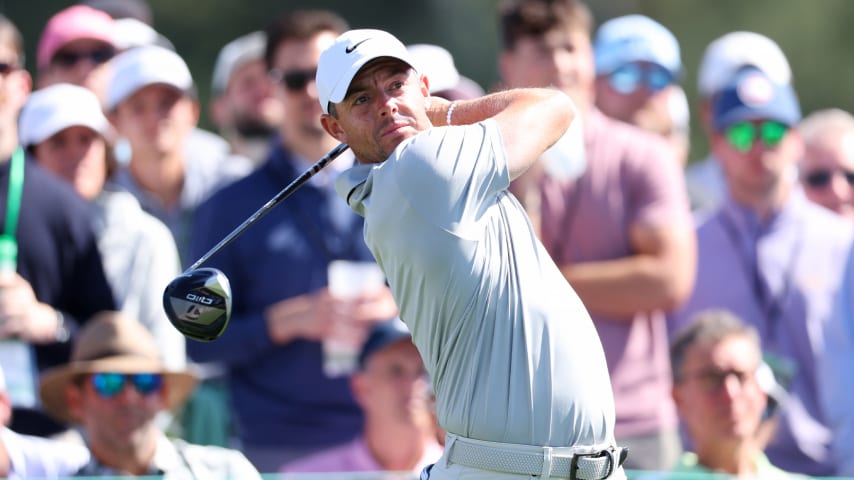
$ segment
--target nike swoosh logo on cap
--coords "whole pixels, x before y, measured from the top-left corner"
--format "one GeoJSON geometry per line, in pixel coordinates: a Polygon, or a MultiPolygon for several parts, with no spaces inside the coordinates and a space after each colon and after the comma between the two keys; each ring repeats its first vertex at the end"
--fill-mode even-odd
{"type": "Polygon", "coordinates": [[[353,52],[360,45],[370,39],[368,38],[369,39],[364,39],[349,47],[345,47],[345,54],[349,54],[353,52]]]}

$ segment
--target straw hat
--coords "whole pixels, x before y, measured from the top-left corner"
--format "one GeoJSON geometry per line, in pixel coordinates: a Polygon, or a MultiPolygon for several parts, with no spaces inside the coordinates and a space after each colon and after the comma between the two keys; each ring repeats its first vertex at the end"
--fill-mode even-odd
{"type": "Polygon", "coordinates": [[[146,328],[138,322],[127,318],[116,312],[104,312],[92,318],[79,332],[72,349],[70,363],[50,369],[42,374],[39,391],[44,410],[52,416],[66,423],[75,423],[68,409],[65,394],[67,388],[79,375],[103,372],[132,373],[162,373],[166,392],[166,407],[171,410],[181,405],[193,390],[197,382],[196,376],[187,371],[166,371],[162,365],[160,354],[153,338],[146,328]]]}

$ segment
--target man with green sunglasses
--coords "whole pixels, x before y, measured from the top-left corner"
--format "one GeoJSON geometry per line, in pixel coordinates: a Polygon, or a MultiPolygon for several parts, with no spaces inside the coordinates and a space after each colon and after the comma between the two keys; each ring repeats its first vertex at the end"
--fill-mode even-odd
{"type": "Polygon", "coordinates": [[[829,454],[831,433],[816,388],[822,380],[823,332],[831,317],[831,306],[838,291],[854,232],[850,224],[832,212],[810,202],[798,185],[796,166],[804,151],[804,144],[796,127],[801,119],[801,111],[793,88],[788,84],[776,83],[760,70],[751,67],[738,72],[711,103],[712,130],[711,149],[724,174],[728,191],[723,202],[698,228],[698,267],[695,288],[689,300],[674,317],[673,329],[686,325],[695,313],[710,308],[727,309],[758,330],[768,364],[782,366],[780,380],[788,390],[788,400],[780,405],[774,418],[778,425],[765,450],[772,464],[788,471],[815,476],[832,476],[837,468],[829,454]]]}

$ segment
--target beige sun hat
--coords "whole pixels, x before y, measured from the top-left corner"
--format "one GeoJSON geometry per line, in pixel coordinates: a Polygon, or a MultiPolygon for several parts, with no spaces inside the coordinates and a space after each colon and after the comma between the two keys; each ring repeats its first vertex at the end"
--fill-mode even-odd
{"type": "Polygon", "coordinates": [[[157,346],[152,336],[143,325],[116,312],[102,312],[90,320],[80,331],[72,348],[71,359],[69,363],[46,371],[42,374],[39,391],[44,410],[52,416],[66,423],[75,423],[76,419],[69,412],[65,394],[67,387],[81,375],[105,372],[128,373],[162,373],[166,395],[166,408],[172,410],[182,405],[197,384],[197,377],[188,371],[168,371],[164,369],[157,346]]]}

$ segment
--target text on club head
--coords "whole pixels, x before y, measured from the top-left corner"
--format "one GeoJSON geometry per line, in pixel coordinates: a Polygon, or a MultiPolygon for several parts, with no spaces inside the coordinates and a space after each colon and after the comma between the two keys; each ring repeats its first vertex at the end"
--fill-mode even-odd
{"type": "Polygon", "coordinates": [[[199,303],[205,305],[211,305],[214,303],[214,299],[210,297],[205,296],[192,293],[187,293],[184,299],[194,302],[199,303]]]}

